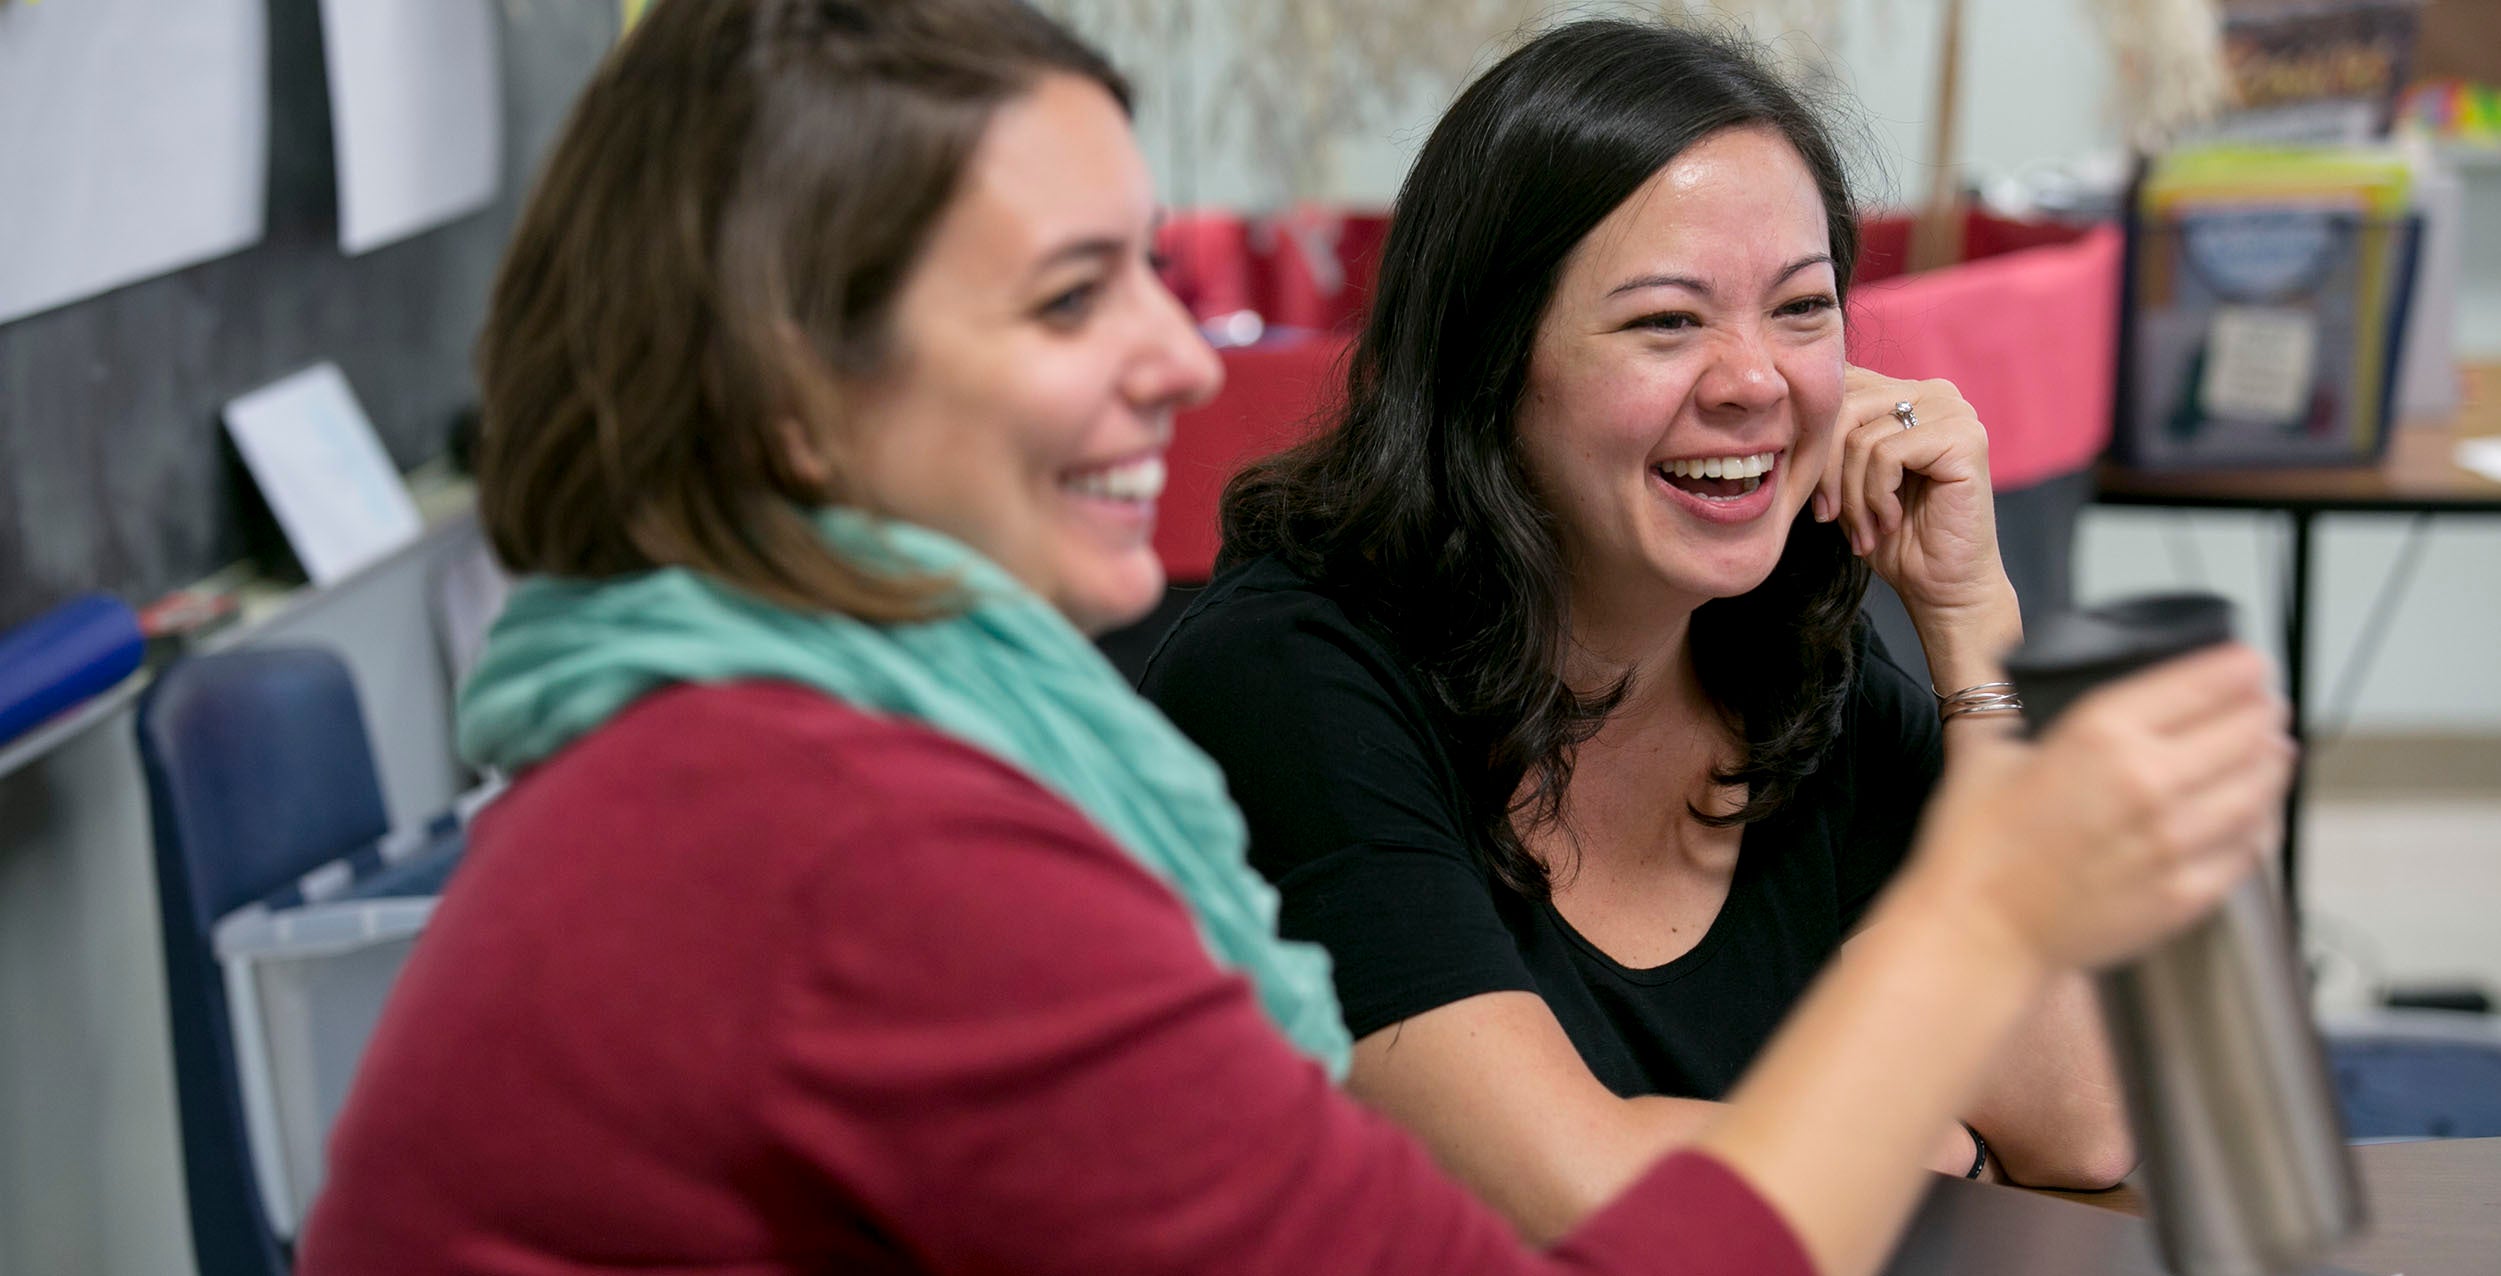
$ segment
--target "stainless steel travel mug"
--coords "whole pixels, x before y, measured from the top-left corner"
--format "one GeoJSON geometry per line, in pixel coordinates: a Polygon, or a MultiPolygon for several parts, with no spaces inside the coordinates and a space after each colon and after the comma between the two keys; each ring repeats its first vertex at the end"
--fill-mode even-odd
{"type": "MultiPolygon", "coordinates": [[[[2214,914],[2153,952],[2100,978],[2099,994],[2124,1083],[2154,1219],[2168,1265],[2186,1276],[2273,1276],[2308,1268],[2361,1224],[2362,1202],[2290,930],[2272,874],[2260,872],[2238,887],[2214,914]]],[[[2231,604],[2209,593],[2145,596],[2047,620],[2007,662],[2032,730],[2039,732],[2090,689],[2145,667],[2232,638],[2231,604]]]]}

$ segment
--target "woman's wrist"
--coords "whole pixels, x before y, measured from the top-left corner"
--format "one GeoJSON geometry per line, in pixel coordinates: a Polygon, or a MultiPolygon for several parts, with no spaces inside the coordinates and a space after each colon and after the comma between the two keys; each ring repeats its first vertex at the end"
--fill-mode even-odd
{"type": "Polygon", "coordinates": [[[1941,695],[2004,679],[2003,659],[2023,638],[2022,618],[2014,591],[2000,571],[1998,585],[1972,602],[1947,606],[1923,605],[1908,607],[1925,653],[1934,689],[1941,695]]]}

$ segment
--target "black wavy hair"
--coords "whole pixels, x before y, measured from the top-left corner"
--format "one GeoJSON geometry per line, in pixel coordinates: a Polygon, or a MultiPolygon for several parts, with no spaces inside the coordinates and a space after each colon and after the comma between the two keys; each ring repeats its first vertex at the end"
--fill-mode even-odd
{"type": "MultiPolygon", "coordinates": [[[[1543,33],[1469,85],[1432,133],[1401,190],[1381,259],[1376,297],[1348,364],[1342,413],[1322,435],[1238,474],[1222,499],[1223,567],[1271,553],[1365,612],[1418,668],[1455,736],[1488,869],[1522,896],[1545,899],[1553,881],[1520,832],[1559,821],[1575,746],[1591,737],[1627,692],[1626,682],[1584,695],[1565,683],[1569,599],[1551,516],[1535,495],[1516,454],[1514,422],[1538,326],[1567,257],[1591,230],[1685,149],[1725,128],[1767,125],[1788,139],[1810,170],[1825,208],[1835,275],[1845,290],[1859,249],[1856,214],[1839,152],[1821,114],[1735,31],[1592,19],[1543,33]]],[[[1748,801],[1735,813],[1703,819],[1722,826],[1758,821],[1780,809],[1831,748],[1853,676],[1855,626],[1869,575],[1838,529],[1801,514],[1769,579],[1749,594],[1706,603],[1692,620],[1693,655],[1705,690],[1742,742],[1741,758],[1717,780],[1747,785],[1748,801]]]]}

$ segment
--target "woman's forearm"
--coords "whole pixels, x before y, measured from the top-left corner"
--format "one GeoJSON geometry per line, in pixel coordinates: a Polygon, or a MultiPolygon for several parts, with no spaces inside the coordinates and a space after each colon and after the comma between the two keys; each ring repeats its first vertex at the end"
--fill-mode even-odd
{"type": "MultiPolygon", "coordinates": [[[[1726,1103],[1659,1095],[1618,1098],[1591,1074],[1543,1001],[1527,993],[1496,993],[1444,1006],[1358,1041],[1348,1087],[1355,1096],[1424,1139],[1440,1163],[1501,1211],[1530,1239],[1544,1244],[1561,1238],[1615,1198],[1665,1154],[1691,1146],[1726,1114],[1726,1103]]],[[[1973,1157],[1968,1137],[1950,1115],[1937,1120],[1928,1142],[1903,1154],[1903,1165],[1961,1175],[1973,1157]]]]}
{"type": "MultiPolygon", "coordinates": [[[[2122,1098],[2088,979],[2082,976],[2063,976],[2016,1034],[1966,1119],[1985,1133],[2002,1177],[2034,1186],[2090,1189],[2113,1185],[2133,1167],[2134,1154],[2122,1098]]],[[[1925,607],[1914,611],[1934,686],[1945,693],[2005,680],[2003,656],[2022,640],[2022,624],[2015,594],[2009,584],[1980,605],[1949,611],[1925,607]]],[[[1973,730],[1989,730],[1995,715],[1965,715],[1946,724],[1947,748],[1973,730]]]]}
{"type": "Polygon", "coordinates": [[[2134,1167],[2134,1151],[2123,1096],[2089,977],[2067,974],[2059,977],[1992,1067],[1982,1094],[1965,1118],[1984,1132],[2005,1179],[2030,1186],[2090,1190],[2114,1186],[2134,1167]]]}
{"type": "Polygon", "coordinates": [[[1897,924],[1875,926],[1825,972],[1732,1097],[1730,1110],[1699,1142],[1744,1175],[1790,1220],[1825,1276],[1863,1276],[1885,1255],[1930,1178],[1919,1168],[1937,1133],[1978,1095],[1984,1070],[2027,1015],[2050,977],[2028,947],[1980,913],[1966,913],[1921,882],[1905,880],[1879,905],[1897,924]]]}
{"type": "MultiPolygon", "coordinates": [[[[1987,1072],[1979,1096],[1961,1118],[1986,1135],[1992,1179],[2037,1187],[2091,1191],[2116,1185],[2134,1166],[2134,1151],[2125,1106],[2090,979],[2080,974],[2059,975],[1987,1072]]],[[[1973,1155],[1968,1136],[1957,1123],[1929,1162],[1932,1168],[1955,1174],[1966,1173],[1973,1155]]],[[[1854,936],[1845,953],[1867,941],[1854,936]]]]}

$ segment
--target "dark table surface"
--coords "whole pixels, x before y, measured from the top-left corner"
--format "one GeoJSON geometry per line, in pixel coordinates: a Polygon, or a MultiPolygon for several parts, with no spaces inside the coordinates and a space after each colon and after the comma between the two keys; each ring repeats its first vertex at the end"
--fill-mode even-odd
{"type": "MultiPolygon", "coordinates": [[[[2376,1276],[2493,1276],[2501,1271],[2501,1137],[2363,1145],[2354,1149],[2371,1221],[2367,1232],[2329,1258],[2336,1264],[2376,1276]]],[[[2142,1216],[2147,1208],[2144,1197],[2134,1183],[2104,1193],[2040,1193],[2142,1216]]]]}

